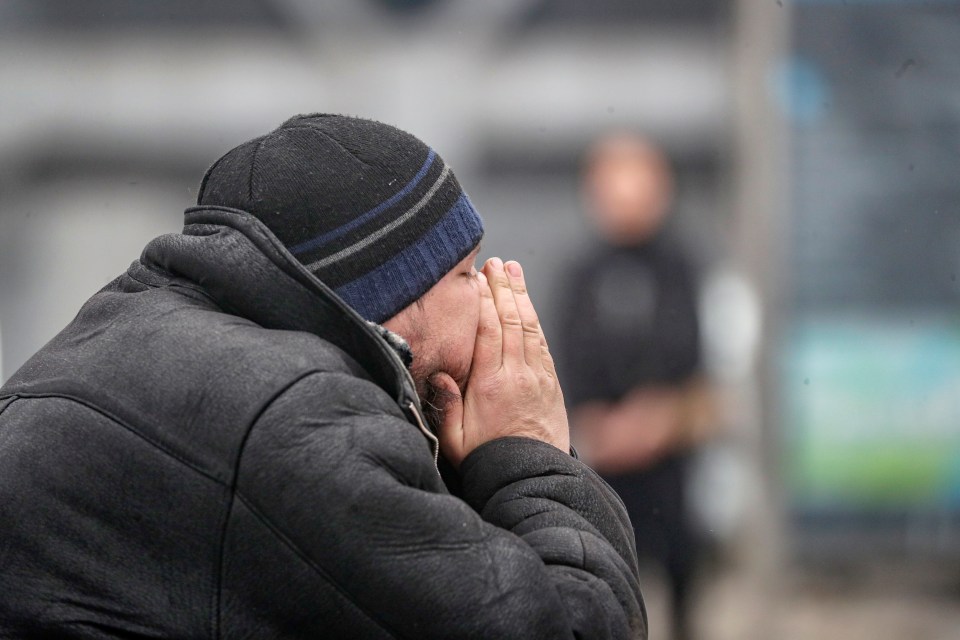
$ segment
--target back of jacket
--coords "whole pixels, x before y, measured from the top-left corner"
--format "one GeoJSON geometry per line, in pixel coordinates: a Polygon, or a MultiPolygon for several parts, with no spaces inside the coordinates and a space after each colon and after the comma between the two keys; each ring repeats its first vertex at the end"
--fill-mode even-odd
{"type": "Polygon", "coordinates": [[[3,391],[14,393],[0,402],[0,621],[48,627],[55,636],[70,628],[83,638],[122,632],[134,635],[187,638],[207,635],[215,630],[223,542],[231,513],[235,470],[246,434],[271,400],[305,374],[326,370],[349,371],[349,358],[317,337],[301,332],[270,331],[219,310],[198,291],[178,286],[149,287],[125,275],[89,301],[72,324],[18,372],[3,391]]]}
{"type": "Polygon", "coordinates": [[[197,214],[184,232],[156,239],[131,269],[87,302],[74,321],[0,388],[0,637],[101,638],[155,637],[174,638],[344,637],[473,638],[631,637],[645,635],[645,617],[638,589],[631,530],[618,498],[588,468],[549,445],[515,438],[495,441],[475,451],[461,466],[462,498],[449,495],[438,473],[431,443],[411,421],[412,389],[395,353],[366,326],[302,274],[264,229],[239,211],[197,214]]]}

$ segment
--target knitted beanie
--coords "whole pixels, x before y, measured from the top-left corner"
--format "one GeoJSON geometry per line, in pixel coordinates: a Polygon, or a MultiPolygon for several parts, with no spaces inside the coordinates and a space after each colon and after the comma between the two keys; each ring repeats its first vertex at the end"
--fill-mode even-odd
{"type": "Polygon", "coordinates": [[[244,210],[261,220],[301,263],[367,320],[382,323],[418,299],[477,246],[483,233],[482,221],[450,169],[434,151],[412,135],[382,123],[347,116],[316,114],[295,116],[270,133],[247,142],[226,153],[208,169],[199,188],[198,205],[218,205],[244,210]]]}

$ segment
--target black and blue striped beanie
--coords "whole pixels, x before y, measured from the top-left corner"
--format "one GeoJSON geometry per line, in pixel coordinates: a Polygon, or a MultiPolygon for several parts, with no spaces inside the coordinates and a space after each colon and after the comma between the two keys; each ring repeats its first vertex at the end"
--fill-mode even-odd
{"type": "Polygon", "coordinates": [[[272,132],[244,143],[225,154],[208,169],[199,189],[198,204],[226,206],[247,211],[263,222],[301,263],[369,321],[384,322],[419,298],[477,246],[483,233],[482,221],[448,166],[433,150],[411,134],[378,122],[339,115],[316,114],[296,116],[272,132]]]}

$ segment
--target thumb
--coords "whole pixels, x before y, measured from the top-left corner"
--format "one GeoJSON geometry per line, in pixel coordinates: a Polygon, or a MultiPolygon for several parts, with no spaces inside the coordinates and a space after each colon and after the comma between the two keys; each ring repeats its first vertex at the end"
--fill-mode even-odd
{"type": "Polygon", "coordinates": [[[464,457],[463,452],[463,399],[456,383],[450,375],[442,371],[433,375],[429,381],[435,392],[435,402],[440,411],[438,435],[441,451],[446,459],[457,468],[464,457]]]}

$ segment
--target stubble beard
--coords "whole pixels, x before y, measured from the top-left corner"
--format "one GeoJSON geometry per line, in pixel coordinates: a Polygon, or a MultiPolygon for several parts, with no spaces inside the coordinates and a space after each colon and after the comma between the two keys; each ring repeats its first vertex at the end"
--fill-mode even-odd
{"type": "Polygon", "coordinates": [[[458,371],[441,346],[432,358],[418,358],[415,353],[411,369],[417,393],[422,403],[427,421],[432,430],[437,433],[443,418],[445,409],[449,402],[456,400],[457,396],[447,390],[434,385],[431,378],[442,371],[453,377],[461,394],[465,392],[469,371],[458,371]]]}
{"type": "MultiPolygon", "coordinates": [[[[465,391],[471,363],[467,363],[466,367],[456,365],[449,356],[444,344],[438,343],[431,338],[424,318],[420,317],[415,319],[409,326],[411,340],[407,340],[414,348],[410,372],[428,424],[435,433],[439,433],[439,428],[442,421],[445,407],[457,397],[445,389],[439,388],[430,381],[436,374],[443,372],[453,377],[462,396],[465,391]]],[[[422,314],[423,309],[418,307],[422,314]]]]}

